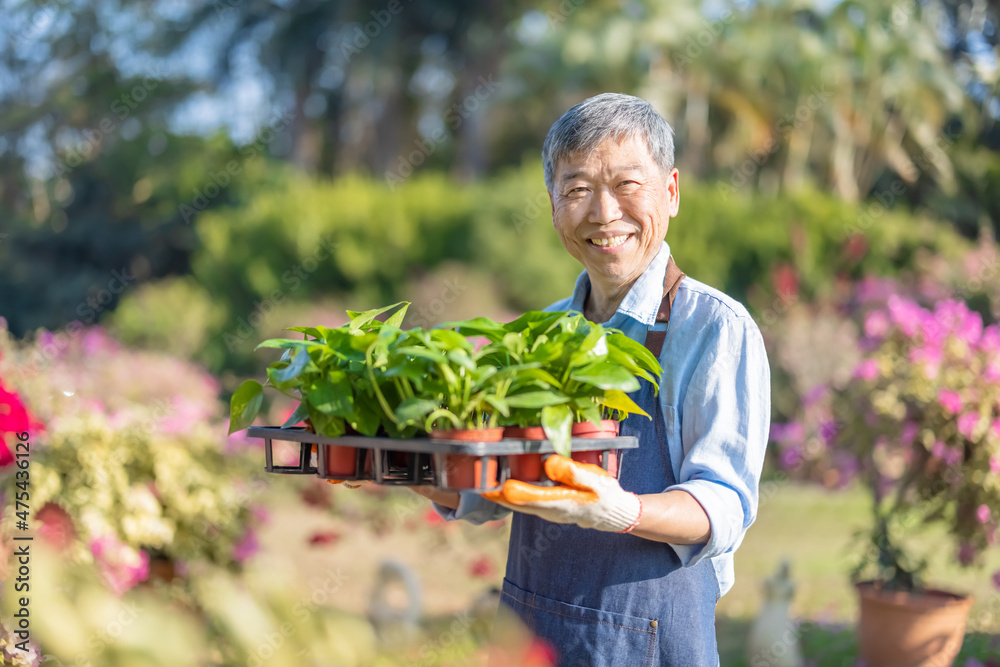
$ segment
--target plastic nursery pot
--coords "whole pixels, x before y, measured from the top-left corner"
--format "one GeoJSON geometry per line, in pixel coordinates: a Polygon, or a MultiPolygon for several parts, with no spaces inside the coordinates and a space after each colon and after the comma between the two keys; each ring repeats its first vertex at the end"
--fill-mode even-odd
{"type": "MultiPolygon", "coordinates": [[[[544,480],[542,454],[538,453],[513,455],[507,457],[508,465],[511,478],[528,482],[536,482],[544,480]]],[[[506,427],[503,434],[505,438],[524,440],[546,440],[544,430],[540,425],[531,427],[506,427]]]]}
{"type": "MultiPolygon", "coordinates": [[[[445,454],[444,459],[444,469],[443,487],[449,489],[462,489],[479,488],[482,477],[484,462],[486,467],[486,484],[489,489],[497,485],[498,466],[496,457],[484,457],[462,454],[445,454]]],[[[432,430],[430,434],[432,439],[454,440],[470,442],[495,442],[502,439],[504,432],[503,428],[475,429],[461,430],[457,429],[441,430],[432,430]]]]}
{"type": "MultiPolygon", "coordinates": [[[[588,422],[574,423],[571,428],[571,435],[576,438],[611,439],[618,437],[620,424],[617,420],[602,420],[598,425],[588,422]]],[[[571,458],[576,461],[601,466],[603,450],[592,450],[590,451],[576,451],[571,453],[571,458]]],[[[608,465],[607,470],[612,477],[617,477],[617,453],[616,449],[609,449],[608,454],[608,465]]]]}
{"type": "Polygon", "coordinates": [[[860,616],[857,629],[860,656],[868,665],[939,665],[943,667],[952,664],[963,643],[967,618],[972,604],[972,597],[929,588],[920,594],[876,589],[872,582],[859,582],[856,586],[860,602],[860,616]]]}

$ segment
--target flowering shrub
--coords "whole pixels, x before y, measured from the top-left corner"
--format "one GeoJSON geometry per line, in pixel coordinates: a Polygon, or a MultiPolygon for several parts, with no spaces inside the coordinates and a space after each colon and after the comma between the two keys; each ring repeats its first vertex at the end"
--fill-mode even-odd
{"type": "Polygon", "coordinates": [[[911,589],[920,586],[920,565],[902,548],[900,530],[931,522],[942,522],[956,542],[958,559],[964,566],[980,562],[983,551],[997,546],[1000,523],[1000,326],[985,326],[981,316],[957,301],[944,299],[928,310],[909,299],[890,294],[885,306],[866,309],[863,319],[863,336],[858,344],[862,354],[849,381],[832,392],[833,423],[827,429],[832,450],[851,454],[875,500],[874,546],[856,574],[875,564],[878,578],[891,588],[911,589]]]}
{"type": "MultiPolygon", "coordinates": [[[[73,335],[42,333],[33,345],[17,344],[0,328],[0,443],[6,431],[31,432],[31,515],[37,534],[75,561],[93,563],[110,590],[119,595],[149,576],[151,559],[162,558],[180,562],[205,561],[233,568],[256,550],[251,503],[265,486],[262,476],[249,478],[255,463],[241,451],[233,452],[220,416],[217,381],[198,367],[166,355],[128,350],[96,328],[78,331],[73,335]],[[26,402],[47,423],[44,435],[23,406],[26,402]],[[5,388],[3,380],[18,382],[19,395],[5,388]]],[[[5,519],[14,516],[13,496],[6,499],[5,519]]],[[[6,450],[0,447],[0,464],[6,450]]]]}

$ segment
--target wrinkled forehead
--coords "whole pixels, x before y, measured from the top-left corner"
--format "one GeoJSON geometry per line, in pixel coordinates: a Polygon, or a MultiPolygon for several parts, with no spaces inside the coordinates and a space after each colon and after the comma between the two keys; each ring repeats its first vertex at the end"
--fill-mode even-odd
{"type": "Polygon", "coordinates": [[[581,171],[596,169],[605,169],[618,170],[627,169],[647,171],[658,169],[658,165],[651,155],[646,141],[638,134],[611,135],[595,144],[569,151],[556,158],[554,169],[554,175],[557,181],[581,171]]]}

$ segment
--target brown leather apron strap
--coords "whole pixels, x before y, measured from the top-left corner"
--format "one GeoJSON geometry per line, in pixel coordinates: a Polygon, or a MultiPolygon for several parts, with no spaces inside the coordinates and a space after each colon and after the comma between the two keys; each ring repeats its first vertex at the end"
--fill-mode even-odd
{"type": "MultiPolygon", "coordinates": [[[[664,280],[664,286],[663,297],[655,321],[659,323],[669,323],[672,307],[681,282],[686,275],[676,266],[672,254],[668,259],[664,280]]],[[[660,355],[666,336],[666,330],[656,331],[649,329],[646,336],[645,345],[658,359],[660,355]]]]}

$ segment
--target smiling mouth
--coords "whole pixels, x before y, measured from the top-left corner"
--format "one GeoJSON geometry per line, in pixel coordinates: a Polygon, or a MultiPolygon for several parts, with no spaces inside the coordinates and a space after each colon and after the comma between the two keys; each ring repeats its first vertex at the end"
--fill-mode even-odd
{"type": "Polygon", "coordinates": [[[588,239],[588,243],[594,246],[605,248],[610,248],[619,246],[626,242],[630,238],[630,234],[623,235],[605,238],[596,238],[588,239]]]}

